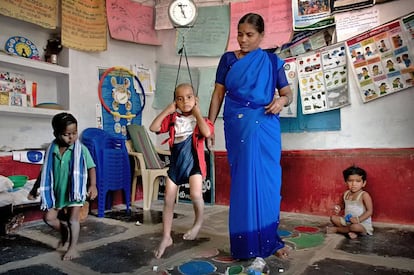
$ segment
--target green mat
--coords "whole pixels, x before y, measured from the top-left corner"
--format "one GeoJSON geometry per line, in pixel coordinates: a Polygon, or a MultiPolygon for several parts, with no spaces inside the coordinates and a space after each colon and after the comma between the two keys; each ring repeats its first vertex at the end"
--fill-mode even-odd
{"type": "Polygon", "coordinates": [[[301,233],[298,237],[285,239],[286,240],[295,244],[295,249],[302,249],[314,247],[321,245],[324,241],[324,234],[320,233],[315,234],[311,234],[301,233]]]}

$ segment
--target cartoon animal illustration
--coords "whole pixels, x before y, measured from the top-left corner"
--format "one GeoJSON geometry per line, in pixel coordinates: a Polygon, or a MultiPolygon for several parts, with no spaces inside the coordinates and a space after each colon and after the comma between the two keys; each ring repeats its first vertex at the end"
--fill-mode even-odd
{"type": "Polygon", "coordinates": [[[115,102],[122,105],[127,103],[131,96],[131,92],[129,90],[131,83],[129,78],[123,78],[123,83],[118,84],[117,81],[116,77],[113,76],[111,79],[111,83],[113,87],[112,92],[112,96],[115,102]]]}

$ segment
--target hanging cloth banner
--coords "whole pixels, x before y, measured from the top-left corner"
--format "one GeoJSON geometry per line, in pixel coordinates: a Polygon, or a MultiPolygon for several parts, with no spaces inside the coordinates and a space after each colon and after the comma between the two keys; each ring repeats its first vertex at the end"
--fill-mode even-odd
{"type": "Polygon", "coordinates": [[[76,0],[62,0],[62,44],[66,47],[83,51],[105,51],[107,48],[107,25],[105,9],[105,0],[92,0],[88,1],[76,0]]]}
{"type": "Polygon", "coordinates": [[[32,0],[9,0],[7,1],[1,1],[1,6],[0,13],[4,15],[28,22],[50,29],[55,29],[57,25],[57,0],[38,0],[40,1],[32,0]]]}

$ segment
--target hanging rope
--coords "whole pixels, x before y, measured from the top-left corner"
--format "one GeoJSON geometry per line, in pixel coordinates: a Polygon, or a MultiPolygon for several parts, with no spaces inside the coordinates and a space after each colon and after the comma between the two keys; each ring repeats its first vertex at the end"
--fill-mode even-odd
{"type": "MultiPolygon", "coordinates": [[[[190,80],[190,83],[194,90],[193,82],[192,81],[191,73],[188,61],[188,59],[185,47],[185,37],[183,33],[182,38],[182,46],[179,50],[178,53],[180,56],[178,68],[176,80],[175,87],[177,87],[178,83],[181,66],[181,64],[183,55],[183,53],[185,58],[189,76],[190,80]]],[[[195,95],[197,96],[197,92],[195,89],[195,95]]]]}

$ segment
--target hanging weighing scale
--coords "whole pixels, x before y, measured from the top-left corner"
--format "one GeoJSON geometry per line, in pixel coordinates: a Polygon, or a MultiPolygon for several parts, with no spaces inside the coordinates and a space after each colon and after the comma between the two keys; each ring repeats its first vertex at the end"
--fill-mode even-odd
{"type": "MultiPolygon", "coordinates": [[[[168,8],[168,15],[170,20],[172,24],[177,30],[177,32],[181,34],[182,38],[182,46],[178,52],[180,56],[178,68],[176,81],[175,85],[174,90],[178,83],[181,66],[182,59],[184,54],[189,75],[191,87],[192,86],[194,90],[193,84],[185,46],[185,34],[193,27],[197,17],[198,13],[197,7],[193,0],[172,0],[168,8]]],[[[197,94],[196,90],[195,92],[196,96],[197,94]]]]}

